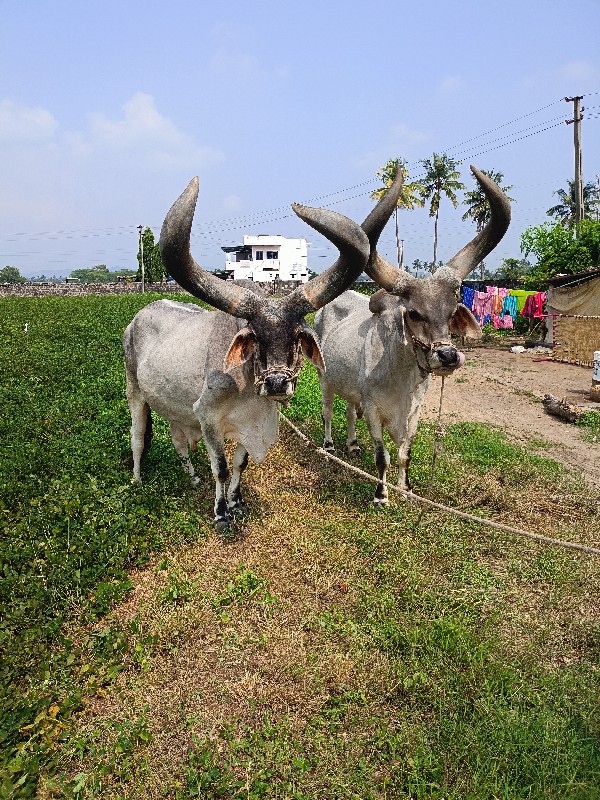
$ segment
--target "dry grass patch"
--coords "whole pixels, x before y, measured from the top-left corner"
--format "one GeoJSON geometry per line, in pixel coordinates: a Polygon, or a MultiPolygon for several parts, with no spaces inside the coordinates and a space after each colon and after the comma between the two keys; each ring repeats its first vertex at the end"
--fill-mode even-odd
{"type": "MultiPolygon", "coordinates": [[[[265,465],[247,469],[251,515],[229,541],[215,535],[161,556],[131,576],[135,587],[101,624],[136,627],[137,638],[151,641],[146,660],[130,660],[103,697],[97,697],[82,716],[60,765],[72,791],[79,775],[87,776],[77,796],[218,797],[350,797],[357,781],[380,788],[365,796],[380,797],[397,785],[399,797],[409,797],[410,786],[443,785],[462,791],[475,781],[476,766],[450,767],[457,755],[438,755],[445,768],[436,767],[435,749],[480,736],[481,762],[487,764],[484,718],[504,737],[512,724],[532,739],[524,749],[539,747],[539,734],[493,684],[518,683],[532,721],[541,713],[534,695],[521,684],[521,669],[532,669],[543,684],[552,673],[563,684],[569,671],[584,666],[587,681],[597,665],[598,571],[578,557],[507,538],[474,525],[464,525],[394,500],[389,512],[375,513],[367,503],[372,489],[344,476],[284,434],[265,465]],[[141,725],[145,735],[131,743],[126,770],[116,767],[115,747],[123,730],[141,725]]],[[[504,481],[501,472],[476,473],[450,451],[449,466],[434,487],[435,500],[445,497],[459,473],[459,504],[479,506],[507,522],[544,530],[550,519],[559,530],[571,517],[538,487],[504,481]]],[[[575,504],[584,539],[599,540],[590,505],[575,504]]]]}

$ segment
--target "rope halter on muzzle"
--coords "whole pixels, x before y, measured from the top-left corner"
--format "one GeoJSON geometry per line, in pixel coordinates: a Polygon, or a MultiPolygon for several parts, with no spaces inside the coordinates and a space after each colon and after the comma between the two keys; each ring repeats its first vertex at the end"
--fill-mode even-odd
{"type": "Polygon", "coordinates": [[[299,345],[298,346],[295,359],[292,367],[283,364],[270,366],[262,371],[255,356],[253,361],[255,382],[254,383],[255,391],[260,394],[267,378],[272,375],[280,375],[291,386],[292,390],[288,397],[291,397],[295,393],[297,380],[303,365],[302,351],[299,345]]]}

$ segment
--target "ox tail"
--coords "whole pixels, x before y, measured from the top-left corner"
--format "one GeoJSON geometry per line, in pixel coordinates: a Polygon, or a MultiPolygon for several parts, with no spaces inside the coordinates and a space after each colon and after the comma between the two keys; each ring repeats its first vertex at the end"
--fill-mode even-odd
{"type": "Polygon", "coordinates": [[[144,458],[147,454],[150,448],[153,434],[152,423],[152,418],[151,411],[149,407],[147,407],[146,425],[144,432],[144,442],[143,449],[141,457],[144,458]]]}

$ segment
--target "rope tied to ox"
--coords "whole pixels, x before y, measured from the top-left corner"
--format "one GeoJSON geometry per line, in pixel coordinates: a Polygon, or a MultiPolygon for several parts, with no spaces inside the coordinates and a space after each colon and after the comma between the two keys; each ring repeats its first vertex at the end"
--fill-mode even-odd
{"type": "Polygon", "coordinates": [[[317,445],[297,427],[280,411],[280,417],[286,424],[305,444],[315,449],[328,461],[332,461],[367,480],[376,483],[382,483],[388,488],[403,496],[407,501],[425,507],[433,508],[461,519],[507,533],[525,537],[539,542],[543,544],[560,547],[590,554],[600,557],[600,548],[569,541],[561,540],[476,516],[444,505],[384,481],[330,453],[317,445]]]}

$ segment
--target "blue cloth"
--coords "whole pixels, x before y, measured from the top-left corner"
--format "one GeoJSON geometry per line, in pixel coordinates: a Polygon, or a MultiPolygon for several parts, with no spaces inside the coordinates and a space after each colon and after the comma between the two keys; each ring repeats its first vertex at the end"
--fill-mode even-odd
{"type": "Polygon", "coordinates": [[[462,302],[468,309],[472,310],[475,290],[469,287],[463,286],[462,289],[462,302]]]}

